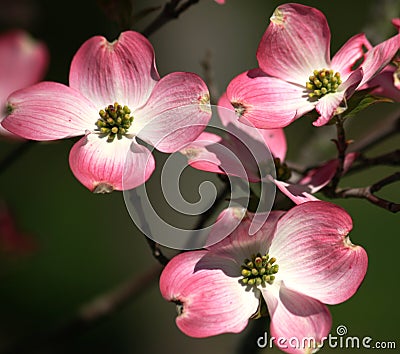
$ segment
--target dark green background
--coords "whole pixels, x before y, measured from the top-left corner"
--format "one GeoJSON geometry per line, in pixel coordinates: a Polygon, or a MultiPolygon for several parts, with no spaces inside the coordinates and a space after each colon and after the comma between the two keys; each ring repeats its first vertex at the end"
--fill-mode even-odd
{"type": "MultiPolygon", "coordinates": [[[[117,192],[110,195],[92,195],[73,177],[68,165],[68,154],[73,141],[37,144],[0,176],[0,197],[10,204],[21,229],[32,234],[39,245],[37,252],[26,258],[1,257],[0,264],[0,349],[15,340],[53,329],[72,316],[80,305],[90,300],[98,294],[109,290],[134,274],[139,274],[155,264],[143,236],[138,233],[126,210],[121,193],[117,192]]],[[[256,66],[255,52],[273,10],[281,1],[227,0],[227,5],[219,6],[211,0],[202,0],[175,21],[168,24],[150,38],[155,49],[158,69],[162,76],[173,71],[192,71],[204,76],[200,63],[210,49],[215,82],[221,92],[235,75],[256,66]]],[[[336,201],[348,210],[354,221],[354,229],[351,235],[353,243],[364,245],[369,255],[369,271],[358,293],[346,303],[330,307],[334,320],[333,333],[338,324],[347,325],[350,335],[369,336],[378,341],[395,341],[400,345],[398,325],[400,321],[399,300],[399,217],[360,200],[336,201]]],[[[229,334],[207,339],[191,339],[182,334],[174,324],[175,307],[162,299],[155,281],[153,286],[119,312],[92,328],[38,353],[209,353],[233,353],[248,331],[238,335],[229,334]]],[[[2,1],[1,29],[23,27],[49,44],[51,59],[47,79],[67,83],[70,60],[81,44],[92,35],[102,34],[111,40],[118,36],[118,29],[93,1],[16,1],[2,1]],[[15,12],[13,6],[23,6],[24,12],[15,12]]],[[[379,41],[394,33],[389,17],[400,17],[399,1],[352,1],[302,1],[306,5],[316,6],[326,14],[331,28],[333,53],[352,35],[366,30],[373,41],[379,41]],[[386,18],[381,12],[385,4],[392,6],[386,18]]],[[[289,145],[288,155],[291,160],[311,161],[310,152],[317,152],[328,158],[334,157],[335,151],[330,139],[336,134],[333,127],[313,128],[310,120],[302,119],[286,129],[289,145]]],[[[399,104],[382,104],[371,108],[351,121],[347,137],[355,139],[376,128],[389,113],[399,108],[399,104]]],[[[367,185],[393,172],[396,168],[375,168],[342,181],[342,185],[359,186],[367,185]]],[[[371,151],[370,156],[400,147],[398,135],[371,151]]],[[[399,184],[386,188],[380,195],[400,202],[399,184]]],[[[161,0],[143,1],[133,1],[136,12],[153,5],[164,4],[161,0]]],[[[0,157],[6,156],[18,143],[0,141],[0,157]]],[[[142,30],[152,15],[134,25],[135,29],[142,30]]],[[[150,188],[157,188],[156,174],[149,182],[150,188]]],[[[193,177],[208,178],[209,174],[194,172],[193,177]]],[[[184,182],[193,189],[193,178],[184,182]]],[[[308,276],[302,270],[298,276],[308,276]]],[[[323,352],[336,351],[325,348],[323,352]]]]}

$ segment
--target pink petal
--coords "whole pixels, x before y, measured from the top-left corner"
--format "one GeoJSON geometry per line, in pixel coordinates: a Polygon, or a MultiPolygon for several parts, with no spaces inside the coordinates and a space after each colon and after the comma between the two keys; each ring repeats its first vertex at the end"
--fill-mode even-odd
{"type": "Polygon", "coordinates": [[[43,78],[48,64],[49,56],[47,48],[44,43],[35,40],[26,32],[18,30],[14,30],[6,33],[0,36],[0,75],[1,79],[0,92],[0,103],[3,104],[9,94],[18,89],[24,88],[37,82],[43,78]]]}
{"type": "Polygon", "coordinates": [[[276,258],[280,269],[275,280],[283,280],[287,287],[301,293],[328,304],[335,304],[345,301],[355,294],[366,273],[368,260],[364,248],[351,244],[348,234],[352,227],[352,221],[349,215],[341,208],[331,203],[319,201],[305,203],[292,208],[287,214],[282,217],[278,223],[269,253],[276,258]]]}
{"type": "Polygon", "coordinates": [[[304,114],[314,109],[315,104],[309,101],[305,88],[268,76],[259,69],[255,69],[241,74],[232,80],[228,86],[227,91],[227,96],[239,115],[244,119],[244,123],[249,120],[256,128],[270,129],[283,128],[304,114]]]}
{"type": "Polygon", "coordinates": [[[133,113],[135,118],[132,128],[139,138],[151,144],[161,151],[170,153],[182,149],[184,145],[195,140],[204,129],[211,117],[211,110],[209,104],[209,95],[207,87],[203,81],[198,75],[191,73],[176,72],[163,77],[156,85],[149,99],[144,106],[133,113]]]}
{"type": "Polygon", "coordinates": [[[393,66],[387,66],[381,73],[376,76],[367,83],[360,89],[372,89],[371,94],[392,99],[396,102],[400,102],[400,86],[396,87],[395,77],[397,69],[393,66]]]}
{"type": "Polygon", "coordinates": [[[218,112],[223,125],[226,127],[231,127],[229,131],[233,132],[242,131],[252,139],[259,142],[267,145],[274,157],[280,158],[282,162],[286,155],[287,148],[286,139],[283,129],[256,129],[250,121],[249,121],[244,124],[244,117],[241,118],[242,122],[237,119],[234,109],[225,92],[218,101],[218,112]],[[232,126],[238,128],[233,130],[232,126]]]}
{"type": "Polygon", "coordinates": [[[166,266],[160,277],[160,288],[162,296],[169,301],[179,302],[182,306],[181,313],[176,320],[177,326],[188,336],[200,338],[231,332],[236,333],[240,332],[247,326],[248,320],[256,311],[259,303],[258,294],[246,290],[238,281],[240,274],[240,266],[231,260],[215,256],[203,261],[203,265],[199,265],[203,257],[207,255],[208,251],[190,251],[174,257],[166,266]],[[236,274],[236,276],[231,276],[227,274],[236,274]]]}
{"type": "Polygon", "coordinates": [[[332,323],[332,319],[329,311],[327,307],[319,301],[287,288],[283,283],[280,287],[276,285],[268,286],[262,289],[263,296],[266,301],[271,318],[270,335],[276,338],[274,344],[283,351],[289,353],[308,353],[307,347],[318,347],[327,336],[330,331],[332,323]]]}
{"type": "Polygon", "coordinates": [[[260,230],[251,236],[249,233],[252,223],[259,223],[261,219],[258,214],[251,213],[239,208],[227,208],[218,217],[217,221],[223,220],[222,224],[218,223],[210,231],[209,239],[216,239],[216,235],[220,235],[222,231],[230,229],[232,225],[237,226],[226,238],[208,248],[211,252],[224,257],[234,258],[240,266],[246,258],[258,253],[265,254],[268,250],[274,236],[274,231],[279,219],[283,216],[285,212],[275,211],[270,212],[265,222],[256,229],[260,230]]]}
{"type": "Polygon", "coordinates": [[[330,67],[330,32],[327,21],[324,15],[317,9],[299,4],[292,3],[279,6],[275,11],[268,27],[262,38],[257,51],[257,58],[260,68],[268,74],[277,78],[304,86],[314,71],[330,67]]]}
{"type": "Polygon", "coordinates": [[[127,105],[131,110],[135,109],[145,103],[159,78],[155,65],[155,59],[153,47],[147,39],[139,33],[131,31],[121,32],[117,40],[109,42],[103,36],[95,36],[86,41],[79,49],[72,60],[69,79],[71,87],[79,91],[86,97],[93,102],[98,110],[116,102],[122,105],[127,105]]]}
{"type": "Polygon", "coordinates": [[[76,136],[83,135],[87,129],[96,129],[95,124],[99,116],[98,112],[91,102],[84,97],[77,91],[67,86],[53,82],[42,82],[35,85],[15,92],[9,96],[7,104],[12,111],[2,122],[3,127],[15,134],[27,139],[38,140],[42,141],[59,139],[76,136]]]}
{"type": "Polygon", "coordinates": [[[342,81],[346,79],[349,74],[353,71],[353,67],[360,59],[365,57],[364,49],[369,50],[373,47],[366,38],[365,34],[361,33],[354,36],[349,39],[340,49],[335,55],[332,60],[331,68],[341,74],[342,81]]]}
{"type": "Polygon", "coordinates": [[[392,23],[399,31],[400,29],[400,18],[396,18],[392,19],[392,23]]]}
{"type": "Polygon", "coordinates": [[[225,0],[215,0],[215,2],[217,2],[219,4],[225,4],[225,0]]]}
{"type": "Polygon", "coordinates": [[[377,75],[392,59],[400,47],[400,34],[398,34],[385,41],[374,47],[365,54],[365,60],[362,65],[362,68],[364,72],[364,75],[360,84],[362,86],[377,75]]]}
{"type": "Polygon", "coordinates": [[[77,179],[86,187],[91,191],[99,193],[106,193],[116,190],[126,190],[134,188],[144,183],[151,175],[155,167],[155,162],[151,153],[148,149],[125,137],[120,140],[116,138],[112,143],[107,142],[107,138],[100,138],[98,134],[88,134],[76,143],[71,149],[69,158],[70,168],[77,179]]]}
{"type": "Polygon", "coordinates": [[[313,122],[313,126],[321,126],[327,124],[332,118],[335,114],[339,114],[347,109],[347,104],[346,107],[339,107],[343,100],[348,100],[355,91],[363,77],[363,73],[362,69],[358,69],[349,76],[345,82],[341,84],[338,91],[334,93],[327,94],[318,100],[316,107],[316,109],[320,116],[317,120],[313,122]]]}
{"type": "Polygon", "coordinates": [[[311,187],[307,185],[295,184],[290,183],[273,179],[272,180],[281,192],[289,198],[296,204],[301,204],[310,201],[318,201],[319,199],[313,196],[312,193],[311,187]]]}
{"type": "Polygon", "coordinates": [[[188,158],[188,162],[190,166],[199,170],[216,173],[224,174],[224,171],[220,168],[221,164],[221,160],[217,157],[216,153],[212,151],[212,146],[221,143],[222,138],[214,134],[206,132],[202,132],[196,140],[189,144],[184,147],[180,152],[188,158]]]}
{"type": "MultiPolygon", "coordinates": [[[[6,104],[7,98],[13,91],[26,87],[35,83],[43,78],[47,68],[49,56],[47,48],[44,43],[37,41],[30,37],[28,33],[20,30],[12,30],[0,36],[0,76],[1,80],[0,87],[0,124],[6,114],[4,112],[6,104]]],[[[5,129],[0,125],[0,135],[10,138],[20,138],[5,129]]]]}

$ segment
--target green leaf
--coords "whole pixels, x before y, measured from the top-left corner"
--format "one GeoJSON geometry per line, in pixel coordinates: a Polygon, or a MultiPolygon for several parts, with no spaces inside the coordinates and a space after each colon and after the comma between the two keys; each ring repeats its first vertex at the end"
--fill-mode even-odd
{"type": "Polygon", "coordinates": [[[391,103],[394,101],[388,98],[371,95],[363,91],[357,91],[347,102],[347,108],[342,114],[342,118],[348,119],[354,116],[371,105],[376,103],[385,102],[391,103]]]}

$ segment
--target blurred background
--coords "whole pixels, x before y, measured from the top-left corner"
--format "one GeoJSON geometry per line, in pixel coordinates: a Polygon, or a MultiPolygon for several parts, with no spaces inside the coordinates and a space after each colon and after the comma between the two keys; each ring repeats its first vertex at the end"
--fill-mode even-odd
{"type": "MultiPolygon", "coordinates": [[[[0,249],[0,354],[12,343],[28,343],[60,326],[75,315],[80,306],[135,275],[139,275],[156,265],[146,241],[130,219],[120,192],[104,195],[93,195],[73,177],[68,165],[68,156],[73,140],[34,144],[0,176],[0,199],[14,220],[16,229],[22,234],[22,247],[0,249]]],[[[272,12],[282,1],[248,0],[228,0],[222,7],[211,0],[202,0],[181,15],[179,19],[167,24],[149,38],[156,51],[157,66],[161,76],[174,71],[190,71],[205,76],[201,62],[209,55],[214,87],[222,94],[231,79],[241,72],[257,66],[255,55],[259,41],[267,26],[272,12]]],[[[182,334],[175,325],[176,307],[162,299],[155,278],[134,300],[108,318],[46,346],[31,351],[37,353],[93,353],[102,354],[121,353],[237,353],[251,330],[252,324],[240,335],[227,334],[207,339],[192,339],[182,334]]],[[[346,325],[350,336],[371,337],[376,341],[395,341],[400,348],[398,325],[400,321],[398,252],[400,248],[399,217],[362,200],[335,200],[353,217],[354,227],[351,236],[353,243],[363,245],[369,254],[369,268],[366,278],[356,295],[345,303],[330,307],[333,317],[333,334],[337,325],[346,325]]],[[[104,35],[111,41],[118,37],[119,28],[111,13],[99,5],[107,1],[0,0],[0,31],[21,27],[47,44],[50,51],[50,65],[45,79],[68,84],[69,65],[74,54],[83,42],[93,35],[104,35]]],[[[396,0],[340,1],[304,1],[300,3],[320,8],[325,14],[332,30],[332,54],[352,35],[364,31],[374,44],[395,34],[390,19],[400,16],[400,2],[396,0]]],[[[335,127],[314,128],[309,119],[301,119],[286,129],[288,144],[288,160],[309,164],[316,157],[327,159],[335,157],[335,147],[329,140],[335,136],[335,127]]],[[[355,140],[378,128],[387,115],[399,108],[399,104],[384,104],[372,106],[348,124],[348,138],[355,140]]],[[[396,168],[380,167],[343,179],[341,186],[366,186],[394,172],[396,168]]],[[[162,0],[132,0],[132,10],[127,9],[125,15],[142,13],[146,9],[164,5],[162,0]]],[[[199,181],[206,179],[217,180],[213,175],[189,170],[190,177],[182,181],[182,187],[194,191],[199,181]]],[[[399,148],[400,140],[398,134],[367,153],[372,156],[399,148]]],[[[140,31],[159,13],[159,9],[142,18],[135,18],[131,28],[140,31]]],[[[399,183],[383,189],[379,195],[400,202],[399,183]]],[[[0,156],[1,160],[17,147],[20,142],[0,140],[0,156]]],[[[159,173],[155,173],[148,183],[149,189],[157,192],[159,173]]],[[[364,352],[356,349],[326,349],[322,352],[364,352]]],[[[256,333],[263,335],[265,320],[258,320],[256,333]]],[[[278,352],[275,348],[259,352],[278,352]]],[[[166,157],[157,153],[157,158],[161,160],[166,157]]],[[[162,197],[154,191],[155,199],[162,197]]]]}

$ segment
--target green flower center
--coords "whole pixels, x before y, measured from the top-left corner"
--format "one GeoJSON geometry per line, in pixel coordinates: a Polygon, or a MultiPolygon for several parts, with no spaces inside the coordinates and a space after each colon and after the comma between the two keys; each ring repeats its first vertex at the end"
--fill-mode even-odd
{"type": "Polygon", "coordinates": [[[313,75],[309,76],[309,80],[306,84],[306,88],[310,91],[309,96],[311,98],[315,98],[313,97],[319,98],[329,93],[336,92],[340,84],[342,83],[339,72],[334,73],[333,70],[324,69],[320,70],[314,70],[313,75]]]}
{"type": "Polygon", "coordinates": [[[134,118],[130,115],[131,111],[127,106],[122,106],[115,102],[114,105],[109,105],[103,110],[99,111],[100,118],[97,120],[96,125],[100,134],[100,137],[107,137],[107,142],[113,142],[115,138],[121,139],[126,134],[132,123],[134,118]]]}
{"type": "Polygon", "coordinates": [[[241,267],[241,274],[243,278],[240,281],[242,285],[260,285],[265,286],[265,283],[272,284],[275,279],[275,274],[279,271],[279,266],[275,264],[276,260],[274,257],[270,258],[268,254],[262,256],[259,252],[257,255],[253,255],[250,259],[245,259],[241,267]]]}

